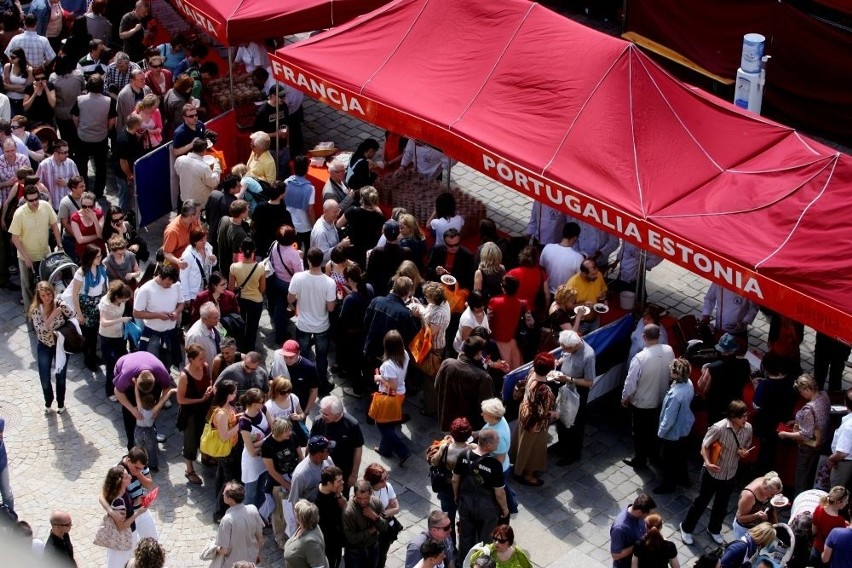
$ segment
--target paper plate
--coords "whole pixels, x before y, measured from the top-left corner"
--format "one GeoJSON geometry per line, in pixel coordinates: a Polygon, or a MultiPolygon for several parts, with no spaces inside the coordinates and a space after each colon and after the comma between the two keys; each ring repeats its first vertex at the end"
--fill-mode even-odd
{"type": "Polygon", "coordinates": [[[596,303],[593,307],[595,312],[602,314],[604,314],[608,312],[609,311],[609,307],[605,304],[601,303],[596,303]]]}
{"type": "Polygon", "coordinates": [[[589,307],[582,305],[574,307],[574,313],[577,315],[581,316],[581,317],[586,315],[591,311],[589,307]]]}
{"type": "Polygon", "coordinates": [[[455,285],[457,281],[455,277],[449,274],[445,274],[440,277],[441,282],[447,286],[451,286],[455,285]]]}
{"type": "Polygon", "coordinates": [[[779,508],[787,506],[789,503],[789,499],[782,495],[777,495],[770,500],[770,504],[774,507],[778,507],[779,508]]]}

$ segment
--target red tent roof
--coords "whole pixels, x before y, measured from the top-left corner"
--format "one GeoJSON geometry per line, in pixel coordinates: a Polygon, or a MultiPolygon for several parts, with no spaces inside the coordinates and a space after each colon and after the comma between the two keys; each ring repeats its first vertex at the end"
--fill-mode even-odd
{"type": "Polygon", "coordinates": [[[521,192],[603,228],[770,307],[835,336],[852,337],[852,222],[836,212],[852,201],[852,159],[797,134],[794,130],[745,112],[675,80],[631,44],[584,27],[526,0],[491,2],[444,0],[397,0],[365,16],[275,53],[273,71],[279,79],[355,116],[439,146],[454,157],[521,192]]]}
{"type": "Polygon", "coordinates": [[[216,38],[221,44],[234,46],[243,43],[331,27],[344,23],[384,4],[387,0],[170,0],[177,10],[202,30],[216,38]]]}

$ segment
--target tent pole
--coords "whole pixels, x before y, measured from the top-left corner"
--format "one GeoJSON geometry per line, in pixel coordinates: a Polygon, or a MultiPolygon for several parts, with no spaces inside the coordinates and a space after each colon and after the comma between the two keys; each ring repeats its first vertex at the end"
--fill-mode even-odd
{"type": "Polygon", "coordinates": [[[626,24],[628,5],[628,0],[623,0],[622,7],[621,33],[623,34],[627,31],[626,28],[626,24]]]}
{"type": "Polygon", "coordinates": [[[233,61],[235,56],[233,48],[229,46],[228,49],[228,58],[229,80],[229,87],[230,91],[229,93],[231,109],[235,113],[234,83],[233,61]]]}
{"type": "Polygon", "coordinates": [[[646,276],[647,251],[643,249],[640,249],[638,272],[636,281],[634,310],[634,316],[640,317],[644,310],[646,276]]]}
{"type": "Polygon", "coordinates": [[[280,97],[277,95],[279,86],[277,80],[272,88],[275,89],[276,94],[275,115],[275,162],[278,167],[278,163],[280,154],[280,140],[279,136],[280,132],[279,117],[279,111],[280,97]]]}

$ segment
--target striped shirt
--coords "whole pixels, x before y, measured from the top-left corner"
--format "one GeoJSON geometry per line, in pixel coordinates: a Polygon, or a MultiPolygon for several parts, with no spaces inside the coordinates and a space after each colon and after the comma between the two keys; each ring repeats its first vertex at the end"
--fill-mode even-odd
{"type": "Polygon", "coordinates": [[[747,421],[739,431],[735,432],[731,423],[728,419],[723,419],[711,425],[704,437],[702,444],[702,448],[709,448],[714,442],[718,441],[723,445],[719,461],[716,465],[720,466],[720,471],[715,473],[708,470],[709,475],[720,480],[728,480],[733,478],[736,474],[739,462],[739,457],[737,453],[738,448],[750,448],[752,441],[752,426],[747,421]]]}
{"type": "MultiPolygon", "coordinates": [[[[21,168],[26,167],[30,167],[30,161],[28,155],[16,153],[16,158],[11,165],[5,158],[0,158],[0,183],[7,182],[11,180],[16,180],[17,171],[21,168]]],[[[10,190],[16,186],[14,185],[7,187],[0,188],[0,203],[5,202],[8,197],[10,190]]]]}
{"type": "Polygon", "coordinates": [[[70,178],[79,174],[76,164],[71,160],[66,158],[61,164],[56,160],[55,156],[51,156],[40,163],[37,171],[37,175],[43,184],[48,188],[53,209],[57,211],[62,198],[69,194],[67,182],[70,178]],[[61,186],[55,181],[59,178],[63,178],[67,183],[61,186]]]}

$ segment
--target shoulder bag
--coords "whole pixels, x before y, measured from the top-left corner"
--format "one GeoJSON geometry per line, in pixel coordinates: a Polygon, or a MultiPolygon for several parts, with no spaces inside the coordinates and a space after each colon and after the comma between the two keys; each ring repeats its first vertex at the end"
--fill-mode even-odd
{"type": "Polygon", "coordinates": [[[232,452],[232,445],[230,440],[223,441],[219,435],[218,429],[212,425],[212,419],[216,413],[214,412],[210,420],[207,421],[202,432],[200,443],[200,448],[203,453],[215,458],[221,458],[226,457],[232,452]]]}
{"type": "Polygon", "coordinates": [[[254,273],[258,267],[259,263],[255,263],[247,276],[239,286],[234,289],[234,293],[238,301],[241,297],[241,290],[251,278],[254,273]]]}
{"type": "Polygon", "coordinates": [[[394,390],[387,393],[383,393],[378,391],[373,394],[371,403],[367,415],[378,423],[386,423],[397,422],[402,419],[402,407],[404,400],[404,395],[397,395],[394,390]]]}
{"type": "Polygon", "coordinates": [[[295,411],[295,405],[292,397],[296,395],[290,394],[291,408],[290,420],[292,425],[292,434],[295,442],[298,447],[304,447],[308,445],[309,436],[309,432],[303,420],[293,420],[292,415],[295,411]]]}
{"type": "Polygon", "coordinates": [[[438,465],[432,465],[429,472],[432,491],[438,493],[452,489],[451,485],[452,473],[447,466],[447,456],[449,444],[447,442],[440,451],[440,459],[438,465]]]}
{"type": "Polygon", "coordinates": [[[94,538],[93,544],[113,550],[123,551],[127,551],[131,550],[133,543],[133,536],[130,528],[120,531],[112,518],[108,515],[104,515],[101,525],[98,529],[94,538]]]}

